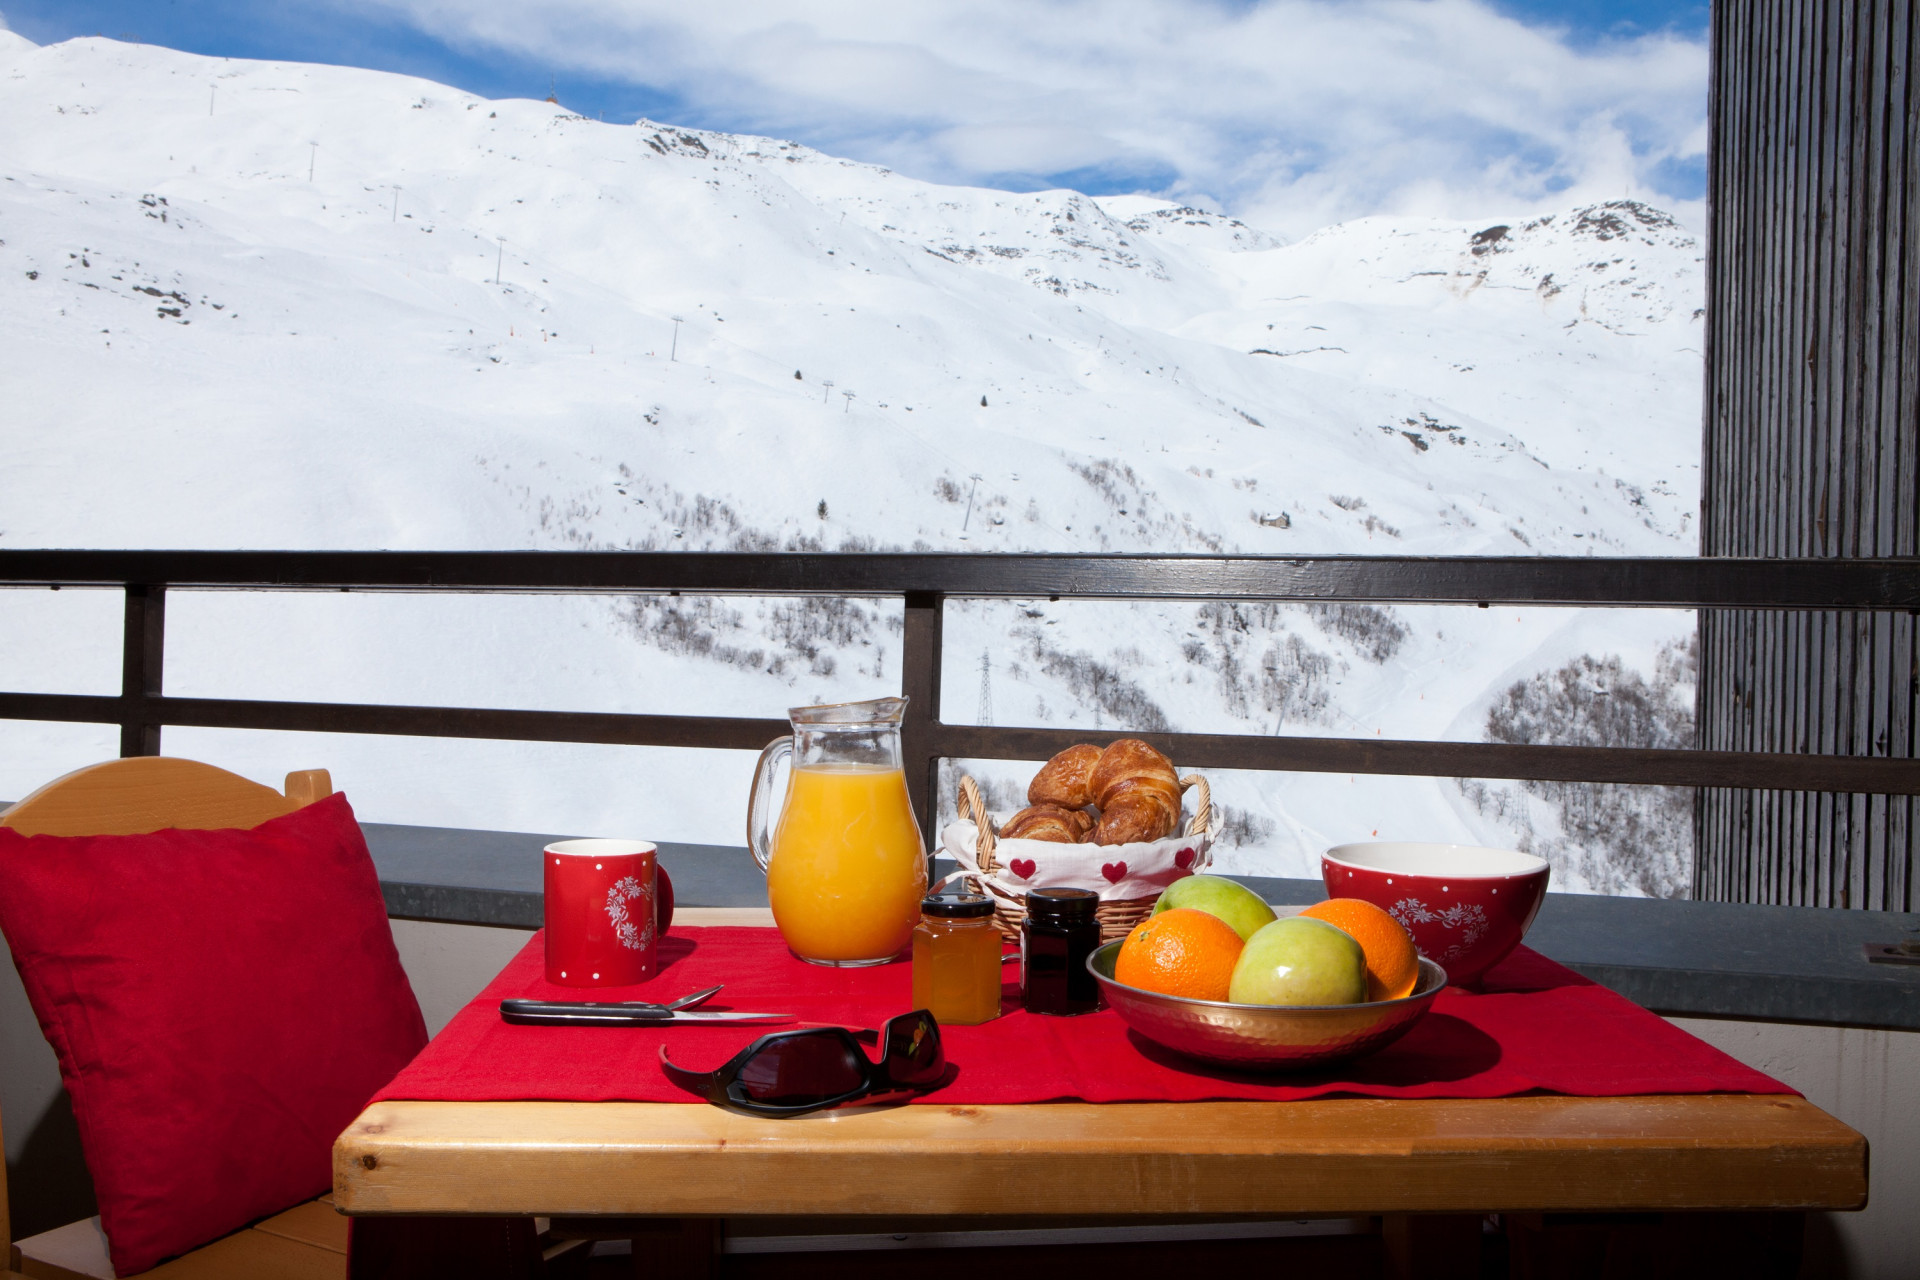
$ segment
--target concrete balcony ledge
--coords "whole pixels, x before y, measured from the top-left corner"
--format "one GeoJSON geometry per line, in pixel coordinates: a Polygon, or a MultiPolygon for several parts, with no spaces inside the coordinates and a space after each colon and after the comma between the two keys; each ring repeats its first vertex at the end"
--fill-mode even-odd
{"type": "MultiPolygon", "coordinates": [[[[1526,941],[1535,949],[1660,1014],[1848,1027],[1920,1030],[1920,968],[1867,963],[1862,944],[1899,941],[1920,929],[1920,914],[1550,894],[1526,941]]],[[[392,917],[461,924],[537,929],[542,921],[540,849],[559,835],[363,824],[392,917]]],[[[765,892],[761,874],[744,847],[661,843],[661,853],[681,904],[692,906],[764,906],[765,892]]],[[[1318,880],[1240,877],[1275,903],[1313,902],[1325,895],[1318,880]]]]}

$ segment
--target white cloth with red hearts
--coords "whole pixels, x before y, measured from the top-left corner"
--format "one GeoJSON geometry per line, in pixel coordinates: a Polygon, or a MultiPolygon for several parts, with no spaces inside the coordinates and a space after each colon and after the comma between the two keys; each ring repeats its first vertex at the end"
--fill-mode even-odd
{"type": "Polygon", "coordinates": [[[1000,839],[994,848],[995,871],[982,872],[976,856],[977,828],[972,820],[957,820],[942,831],[942,849],[958,863],[962,873],[988,882],[1003,895],[1019,900],[1031,889],[1046,887],[1074,887],[1096,891],[1104,901],[1155,897],[1174,881],[1204,869],[1210,862],[1211,837],[1207,834],[1174,836],[1156,841],[1101,846],[1020,839],[1000,839]]]}

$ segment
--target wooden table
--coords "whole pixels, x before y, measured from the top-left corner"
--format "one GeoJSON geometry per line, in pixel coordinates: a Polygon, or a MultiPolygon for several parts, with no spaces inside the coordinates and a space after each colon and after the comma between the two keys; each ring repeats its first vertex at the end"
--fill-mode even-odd
{"type": "MultiPolygon", "coordinates": [[[[601,1215],[679,1218],[742,1215],[987,1215],[999,1217],[1110,1215],[1389,1215],[1478,1215],[1482,1213],[1852,1209],[1867,1201],[1866,1143],[1861,1135],[1797,1096],[1706,1095],[1609,1098],[1532,1097],[1465,1100],[1329,1099],[1300,1102],[907,1106],[770,1121],[699,1104],[391,1101],[370,1106],[335,1145],[335,1201],[350,1215],[601,1215]]],[[[747,922],[733,913],[701,923],[747,922]]]]}

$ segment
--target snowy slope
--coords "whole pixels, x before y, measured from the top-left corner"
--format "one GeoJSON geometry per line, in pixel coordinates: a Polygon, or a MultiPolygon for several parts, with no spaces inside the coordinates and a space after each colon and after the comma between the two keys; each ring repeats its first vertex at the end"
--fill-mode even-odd
{"type": "MultiPolygon", "coordinates": [[[[943,188],[771,139],[588,120],[547,102],[483,100],[427,81],[335,67],[214,60],[97,39],[40,48],[0,31],[0,445],[0,546],[775,547],[1315,552],[1688,554],[1697,492],[1700,247],[1661,213],[1629,204],[1471,223],[1365,218],[1288,245],[1228,218],[1141,198],[943,188]]],[[[948,718],[967,720],[979,688],[996,721],[1481,737],[1491,703],[1512,683],[1586,653],[1619,653],[1645,673],[1686,619],[1407,611],[1245,613],[978,605],[955,609],[948,718]]],[[[878,605],[819,611],[748,602],[580,602],[557,647],[550,618],[491,603],[451,630],[404,604],[207,598],[177,602],[169,619],[171,691],[772,713],[794,700],[869,692],[897,676],[897,621],[878,605]]],[[[1498,840],[1503,831],[1449,783],[1355,780],[1336,800],[1298,780],[1238,780],[1247,867],[1300,868],[1321,845],[1391,811],[1429,834],[1498,840]]],[[[478,815],[470,798],[423,804],[420,779],[380,795],[378,818],[578,829],[626,824],[676,838],[734,840],[737,760],[720,769],[675,765],[711,802],[607,804],[599,780],[530,788],[546,797],[478,815]]],[[[336,769],[393,747],[313,743],[336,769]]],[[[273,760],[279,748],[221,738],[221,749],[273,760]]]]}

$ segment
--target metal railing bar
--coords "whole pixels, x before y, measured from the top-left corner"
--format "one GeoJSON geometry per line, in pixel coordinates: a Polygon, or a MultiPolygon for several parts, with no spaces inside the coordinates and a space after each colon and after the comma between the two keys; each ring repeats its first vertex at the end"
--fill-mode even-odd
{"type": "Polygon", "coordinates": [[[167,725],[340,733],[745,750],[758,751],[771,740],[792,733],[788,720],[532,710],[237,700],[162,697],[152,704],[163,723],[167,725]]]}
{"type": "Polygon", "coordinates": [[[121,756],[158,755],[161,748],[161,724],[153,713],[153,701],[161,694],[163,685],[166,587],[155,585],[130,584],[125,587],[122,642],[121,756]]]}
{"type": "MultiPolygon", "coordinates": [[[[1184,768],[1199,768],[1501,779],[1905,795],[1920,794],[1920,761],[1877,757],[1474,742],[1156,733],[1129,733],[1150,742],[1184,768]]],[[[934,751],[949,758],[1043,760],[1074,743],[1113,737],[1081,730],[935,724],[929,734],[934,751]]]]}
{"type": "Polygon", "coordinates": [[[14,720],[79,723],[121,724],[125,718],[126,702],[121,696],[30,693],[0,693],[0,719],[14,720]]]}
{"type": "MultiPolygon", "coordinates": [[[[1920,795],[1920,761],[1872,757],[1462,742],[1138,732],[1184,767],[1198,768],[1724,787],[1873,794],[1920,795]]],[[[149,700],[147,712],[166,725],[267,730],[753,750],[791,731],[785,719],[764,719],[161,697],[149,700]]],[[[1066,746],[1098,736],[1089,730],[952,725],[930,720],[921,724],[908,751],[910,785],[917,780],[914,762],[951,758],[1042,760],[1066,746]]],[[[119,722],[123,700],[98,696],[0,693],[0,719],[119,722]]],[[[931,790],[914,796],[923,805],[931,790]]]]}
{"type": "Polygon", "coordinates": [[[0,552],[0,586],[168,584],[176,587],[494,592],[650,593],[891,596],[920,592],[966,597],[1236,600],[1701,608],[1920,609],[1920,558],[1840,559],[1523,557],[1175,556],[1049,554],[632,552],[164,551],[15,550],[0,552]]]}
{"type": "MultiPolygon", "coordinates": [[[[792,731],[787,720],[504,709],[162,697],[148,700],[145,706],[157,725],[332,733],[754,750],[792,731]]],[[[0,693],[0,719],[122,724],[126,707],[122,699],[110,696],[0,693]]]]}
{"type": "Polygon", "coordinates": [[[901,747],[907,788],[914,811],[919,817],[927,848],[935,848],[939,755],[930,738],[936,728],[941,698],[942,658],[944,643],[944,610],[942,598],[936,594],[913,592],[905,595],[902,640],[902,693],[908,698],[902,725],[901,747]]]}

